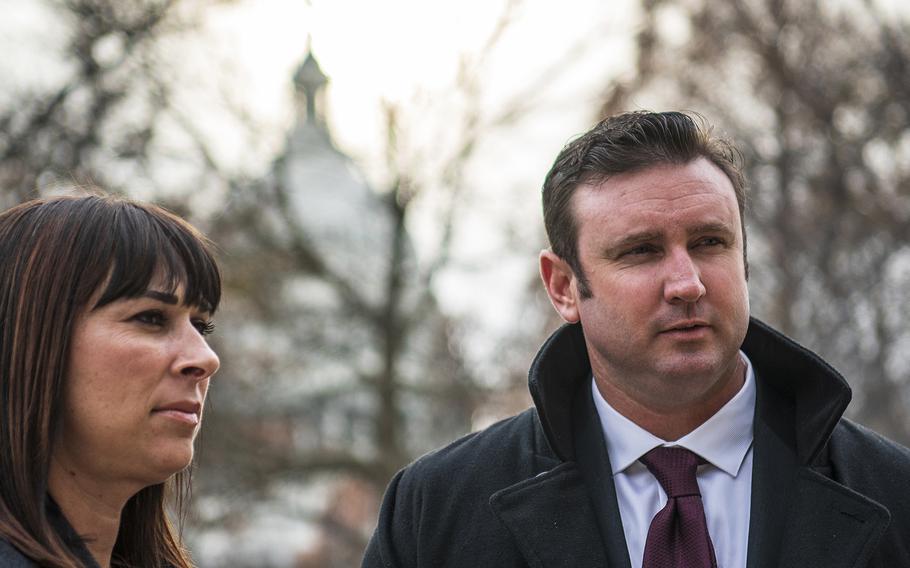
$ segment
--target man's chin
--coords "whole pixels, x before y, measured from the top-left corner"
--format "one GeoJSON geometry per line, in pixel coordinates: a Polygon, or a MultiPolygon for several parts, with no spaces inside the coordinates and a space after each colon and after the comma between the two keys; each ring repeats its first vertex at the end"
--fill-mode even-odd
{"type": "Polygon", "coordinates": [[[722,373],[726,366],[722,364],[721,358],[715,353],[694,352],[696,353],[683,353],[669,356],[657,363],[657,374],[664,377],[669,381],[680,380],[690,381],[695,380],[707,380],[722,373]]]}

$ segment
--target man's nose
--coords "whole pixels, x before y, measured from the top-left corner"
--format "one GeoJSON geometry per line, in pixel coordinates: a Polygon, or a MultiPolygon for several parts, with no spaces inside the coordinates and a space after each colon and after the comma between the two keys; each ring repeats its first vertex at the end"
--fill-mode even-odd
{"type": "Polygon", "coordinates": [[[673,253],[668,260],[667,274],[664,284],[664,292],[665,300],[670,303],[696,303],[705,295],[706,289],[701,280],[699,269],[687,250],[673,253]]]}

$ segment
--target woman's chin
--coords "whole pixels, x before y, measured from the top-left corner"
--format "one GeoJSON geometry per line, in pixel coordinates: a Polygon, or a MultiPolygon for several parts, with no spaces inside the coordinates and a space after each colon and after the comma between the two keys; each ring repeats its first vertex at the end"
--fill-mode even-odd
{"type": "Polygon", "coordinates": [[[154,481],[154,483],[162,483],[175,474],[185,469],[191,464],[194,454],[192,445],[187,446],[162,448],[147,462],[150,467],[149,475],[154,481]]]}

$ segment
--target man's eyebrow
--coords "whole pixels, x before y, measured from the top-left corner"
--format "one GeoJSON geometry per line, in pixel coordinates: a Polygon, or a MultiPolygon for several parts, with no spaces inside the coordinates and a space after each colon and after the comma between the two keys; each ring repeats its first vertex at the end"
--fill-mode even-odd
{"type": "Polygon", "coordinates": [[[147,290],[141,296],[157,300],[167,304],[175,305],[179,303],[179,300],[177,296],[173,294],[152,290],[147,290]]]}
{"type": "MultiPolygon", "coordinates": [[[[661,231],[648,230],[644,230],[628,234],[609,244],[604,250],[607,257],[619,255],[626,248],[634,246],[651,241],[656,241],[661,239],[663,235],[661,231]]],[[[691,227],[687,232],[691,235],[698,235],[710,233],[720,233],[726,235],[734,235],[736,231],[727,224],[719,221],[711,221],[691,227]]]]}
{"type": "Polygon", "coordinates": [[[731,234],[735,233],[735,230],[725,223],[721,222],[708,222],[695,226],[688,230],[689,234],[720,233],[731,234]]]}
{"type": "Polygon", "coordinates": [[[646,242],[660,239],[662,235],[660,231],[645,230],[628,234],[611,243],[606,247],[605,251],[608,255],[615,254],[628,247],[646,242]]]}

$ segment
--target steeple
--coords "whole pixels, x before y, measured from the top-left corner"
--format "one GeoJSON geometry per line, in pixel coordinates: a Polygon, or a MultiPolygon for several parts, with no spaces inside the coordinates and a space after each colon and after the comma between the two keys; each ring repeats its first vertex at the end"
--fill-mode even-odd
{"type": "Polygon", "coordinates": [[[324,118],[321,106],[322,91],[328,80],[313,55],[310,38],[307,42],[307,56],[294,75],[294,83],[298,99],[303,99],[305,103],[307,121],[314,124],[324,125],[324,118]]]}

